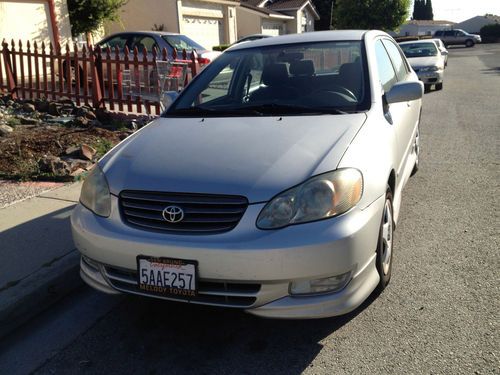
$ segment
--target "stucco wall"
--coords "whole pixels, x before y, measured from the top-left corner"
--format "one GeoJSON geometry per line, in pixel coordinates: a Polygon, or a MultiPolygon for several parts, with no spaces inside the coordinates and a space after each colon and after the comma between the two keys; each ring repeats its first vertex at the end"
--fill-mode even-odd
{"type": "MultiPolygon", "coordinates": [[[[9,40],[13,39],[17,42],[22,39],[24,45],[28,41],[48,44],[54,42],[48,2],[43,0],[35,1],[10,1],[0,0],[0,40],[3,39],[9,40]]],[[[62,45],[71,42],[71,33],[66,0],[56,0],[54,3],[57,23],[60,37],[60,41],[62,45]]]]}
{"type": "Polygon", "coordinates": [[[152,29],[155,24],[159,26],[163,24],[165,27],[165,31],[175,32],[179,32],[179,20],[176,0],[131,0],[120,10],[120,21],[106,23],[105,28],[106,34],[127,31],[138,31],[142,30],[147,31],[152,29]]]}
{"type": "Polygon", "coordinates": [[[236,8],[237,22],[237,37],[238,39],[248,35],[261,33],[261,18],[259,15],[240,9],[242,8],[236,8]]]}

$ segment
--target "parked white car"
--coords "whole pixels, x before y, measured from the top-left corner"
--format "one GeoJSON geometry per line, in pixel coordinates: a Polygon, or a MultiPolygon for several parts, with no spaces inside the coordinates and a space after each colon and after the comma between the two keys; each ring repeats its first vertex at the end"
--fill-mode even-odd
{"type": "Polygon", "coordinates": [[[399,43],[399,44],[407,58],[413,69],[417,74],[419,78],[424,84],[426,91],[430,90],[431,86],[434,85],[436,90],[441,90],[443,87],[443,83],[445,63],[445,58],[432,40],[424,40],[405,42],[399,43]]]}
{"type": "Polygon", "coordinates": [[[446,69],[448,58],[449,53],[442,40],[438,39],[432,39],[433,43],[434,42],[444,58],[444,66],[446,69]]]}
{"type": "Polygon", "coordinates": [[[279,318],[318,318],[344,314],[358,307],[375,289],[383,290],[392,278],[393,232],[399,216],[404,185],[418,168],[420,144],[419,127],[423,87],[398,46],[388,34],[378,31],[327,31],[275,37],[233,46],[211,63],[191,82],[163,115],[122,142],[103,157],[84,182],[80,200],[71,217],[74,240],[82,255],[81,276],[90,286],[107,293],[129,293],[170,300],[244,309],[257,316],[279,318]]]}

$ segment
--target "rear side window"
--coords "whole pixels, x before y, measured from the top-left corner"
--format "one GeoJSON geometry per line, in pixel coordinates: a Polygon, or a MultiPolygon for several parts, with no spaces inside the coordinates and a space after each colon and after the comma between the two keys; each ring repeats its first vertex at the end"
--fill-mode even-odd
{"type": "Polygon", "coordinates": [[[376,55],[378,72],[380,81],[383,88],[384,92],[388,92],[397,81],[397,77],[390,59],[385,48],[384,47],[381,40],[378,40],[375,45],[375,49],[376,55]]]}
{"type": "Polygon", "coordinates": [[[455,35],[454,31],[450,30],[451,31],[445,31],[444,34],[446,36],[453,36],[455,35]]]}
{"type": "Polygon", "coordinates": [[[396,74],[399,81],[404,80],[409,72],[406,64],[404,60],[398,47],[392,42],[388,40],[384,40],[383,43],[388,53],[396,71],[396,74]]]}
{"type": "Polygon", "coordinates": [[[442,36],[443,35],[443,31],[436,31],[435,35],[438,36],[442,36]]]}

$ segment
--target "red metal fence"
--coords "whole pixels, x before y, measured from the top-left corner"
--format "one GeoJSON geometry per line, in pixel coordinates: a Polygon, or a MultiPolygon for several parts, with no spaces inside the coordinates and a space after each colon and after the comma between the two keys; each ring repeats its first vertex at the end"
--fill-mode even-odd
{"type": "Polygon", "coordinates": [[[91,105],[96,108],[105,106],[112,110],[142,113],[143,106],[148,113],[160,113],[160,102],[149,97],[143,98],[140,94],[131,96],[123,91],[123,72],[134,71],[132,85],[145,88],[151,81],[158,60],[169,60],[173,64],[188,65],[188,72],[182,86],[198,73],[200,67],[195,51],[188,56],[185,49],[180,57],[174,49],[174,56],[168,56],[166,48],[159,53],[154,49],[150,54],[145,48],[142,52],[137,49],[120,51],[117,46],[114,50],[108,48],[103,51],[98,47],[80,48],[75,44],[71,52],[67,44],[64,51],[59,44],[55,46],[27,42],[25,48],[20,40],[17,47],[13,39],[10,44],[3,40],[2,45],[0,63],[0,91],[7,90],[14,98],[33,99],[42,98],[53,100],[64,97],[74,100],[77,105],[91,105]]]}

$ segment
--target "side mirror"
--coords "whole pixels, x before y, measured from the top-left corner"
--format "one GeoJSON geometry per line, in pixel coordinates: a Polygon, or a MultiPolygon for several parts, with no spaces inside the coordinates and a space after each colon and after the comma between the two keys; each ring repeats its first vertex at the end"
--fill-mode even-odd
{"type": "Polygon", "coordinates": [[[441,54],[444,56],[448,55],[450,53],[447,51],[441,51],[441,54]]]}
{"type": "Polygon", "coordinates": [[[422,98],[424,91],[424,86],[421,81],[416,82],[401,82],[397,83],[393,86],[389,92],[385,93],[387,104],[402,102],[416,100],[422,98]]]}

